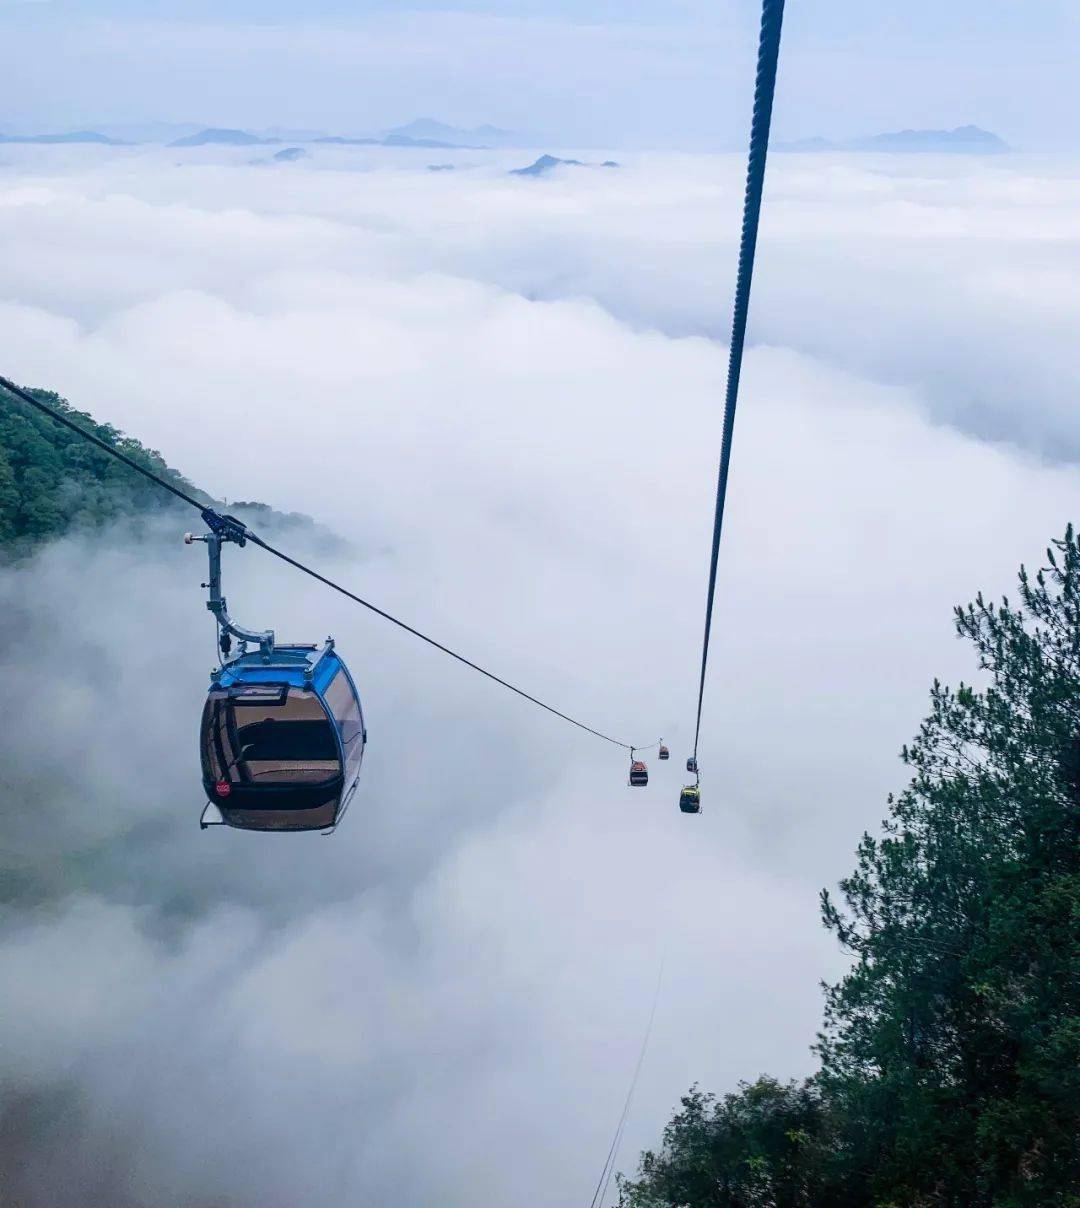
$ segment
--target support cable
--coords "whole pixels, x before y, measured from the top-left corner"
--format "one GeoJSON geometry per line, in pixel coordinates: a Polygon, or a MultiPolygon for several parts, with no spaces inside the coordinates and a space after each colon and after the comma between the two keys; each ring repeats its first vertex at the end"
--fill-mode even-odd
{"type": "Polygon", "coordinates": [[[589,734],[629,751],[649,748],[623,742],[604,733],[555,708],[441,643],[267,542],[234,518],[221,515],[96,435],[86,430],[63,413],[44,403],[7,378],[0,376],[0,386],[31,407],[72,431],[198,511],[204,520],[214,531],[239,544],[250,542],[277,558],[386,620],[394,625],[533,704],[589,734]]]}
{"type": "Polygon", "coordinates": [[[763,0],[761,25],[742,227],[725,399],[723,430],[719,468],[706,605],[693,755],[696,767],[711,632],[719,549],[722,532],[736,409],[742,364],[775,88],[785,0],[763,0]]]}

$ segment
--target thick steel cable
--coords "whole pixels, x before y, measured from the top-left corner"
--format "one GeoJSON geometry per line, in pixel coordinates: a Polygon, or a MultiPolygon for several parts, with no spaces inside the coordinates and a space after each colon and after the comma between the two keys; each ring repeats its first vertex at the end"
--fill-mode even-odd
{"type": "MultiPolygon", "coordinates": [[[[268,543],[246,527],[237,525],[246,540],[339,593],[489,679],[553,715],[601,739],[629,751],[650,749],[649,745],[640,746],[623,742],[601,732],[549,705],[446,646],[268,543]]],[[[35,398],[28,392],[5,377],[0,376],[0,386],[36,410],[72,431],[202,513],[214,511],[190,495],[128,456],[101,438],[85,429],[62,413],[35,398]]]]}
{"type": "Polygon", "coordinates": [[[785,0],[763,0],[761,25],[743,216],[725,400],[724,420],[718,477],[703,639],[693,757],[697,760],[712,622],[719,549],[723,525],[735,416],[741,372],[774,96],[785,0]]]}

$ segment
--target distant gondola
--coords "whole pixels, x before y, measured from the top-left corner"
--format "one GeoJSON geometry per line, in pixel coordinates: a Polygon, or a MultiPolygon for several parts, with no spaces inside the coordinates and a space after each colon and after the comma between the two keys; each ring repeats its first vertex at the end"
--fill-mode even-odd
{"type": "Polygon", "coordinates": [[[668,760],[670,757],[669,749],[666,745],[660,744],[658,754],[658,759],[663,760],[668,760]]]}
{"type": "Polygon", "coordinates": [[[701,813],[700,794],[700,789],[698,785],[688,785],[683,787],[680,795],[679,806],[681,812],[691,814],[701,813]]]}
{"type": "Polygon", "coordinates": [[[642,787],[648,785],[648,771],[645,762],[635,760],[631,762],[629,776],[629,785],[636,787],[642,787]]]}
{"type": "Polygon", "coordinates": [[[692,756],[687,758],[686,767],[687,772],[694,774],[698,773],[697,759],[692,756]]]}

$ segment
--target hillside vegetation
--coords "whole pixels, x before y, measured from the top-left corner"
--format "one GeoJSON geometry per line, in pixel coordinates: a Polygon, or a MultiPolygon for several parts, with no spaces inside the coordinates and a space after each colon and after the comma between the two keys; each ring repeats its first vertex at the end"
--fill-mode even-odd
{"type": "MultiPolygon", "coordinates": [[[[176,499],[74,433],[5,392],[0,392],[0,544],[10,552],[23,552],[74,529],[97,527],[123,516],[137,517],[184,507],[176,499]]],[[[30,393],[160,476],[208,503],[212,502],[164,461],[160,454],[107,424],[100,424],[51,391],[33,388],[30,393]]]]}
{"type": "MultiPolygon", "coordinates": [[[[137,523],[145,518],[172,512],[189,528],[196,514],[179,500],[96,447],[8,393],[0,389],[0,551],[9,558],[29,553],[44,543],[74,531],[97,529],[120,518],[137,523]]],[[[60,395],[44,389],[28,389],[33,396],[208,506],[225,507],[166,464],[161,455],[110,425],[96,422],[89,414],[76,410],[60,395]]],[[[302,513],[277,511],[263,502],[239,501],[227,504],[228,510],[248,524],[264,526],[274,533],[298,534],[327,554],[343,553],[348,547],[340,538],[302,513]]]]}
{"type": "Polygon", "coordinates": [[[1080,1204],[1080,543],[1071,529],[1048,552],[1048,566],[1033,576],[1021,569],[1018,602],[987,603],[981,596],[955,614],[957,632],[975,647],[986,688],[932,686],[930,713],[903,757],[913,776],[890,806],[881,837],[863,835],[854,872],[841,883],[840,901],[822,892],[822,920],[854,960],[847,976],[826,989],[824,1028],[815,1046],[821,1070],[803,1084],[762,1078],[718,1099],[694,1087],[666,1129],[660,1150],[643,1155],[636,1179],[621,1180],[621,1208],[868,1208],[1077,1208],[1080,1204]]]}

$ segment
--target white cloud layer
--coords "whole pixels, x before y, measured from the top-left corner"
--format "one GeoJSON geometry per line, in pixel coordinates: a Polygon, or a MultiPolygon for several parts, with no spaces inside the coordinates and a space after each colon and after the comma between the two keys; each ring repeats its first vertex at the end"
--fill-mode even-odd
{"type": "Polygon", "coordinates": [[[107,1203],[550,1205],[590,1191],[625,1090],[662,952],[666,985],[622,1165],[651,1141],[691,1080],[722,1089],[761,1072],[804,1073],[819,1012],[818,979],[840,967],[816,920],[816,890],[846,871],[855,841],[903,777],[893,755],[921,717],[928,680],[974,673],[951,633],[948,608],[981,588],[1000,593],[1069,518],[1077,487],[1069,396],[1080,369],[1067,336],[1080,302],[1065,273],[1074,245],[1076,164],[1021,162],[1017,167],[781,159],[771,179],[752,347],[745,369],[702,755],[705,814],[686,820],[674,808],[691,720],[726,349],[712,337],[726,325],[740,167],[734,160],[646,157],[622,170],[519,182],[501,157],[465,157],[474,167],[432,176],[417,158],[345,153],[279,172],[214,152],[181,167],[159,154],[20,153],[0,178],[0,372],[56,390],[152,444],[205,488],[310,512],[356,543],[331,569],[368,597],[609,733],[672,742],[673,759],[644,794],[625,789],[623,756],[541,714],[249,550],[226,556],[230,603],[241,621],[303,639],[334,632],[363,689],[372,742],[359,797],[334,840],[200,832],[194,731],[212,647],[198,558],[167,525],[143,541],[64,542],[0,578],[7,632],[2,681],[18,703],[0,740],[14,868],[0,973],[2,1054],[17,1178],[30,1203],[72,1204],[88,1186],[107,1203]]]}

